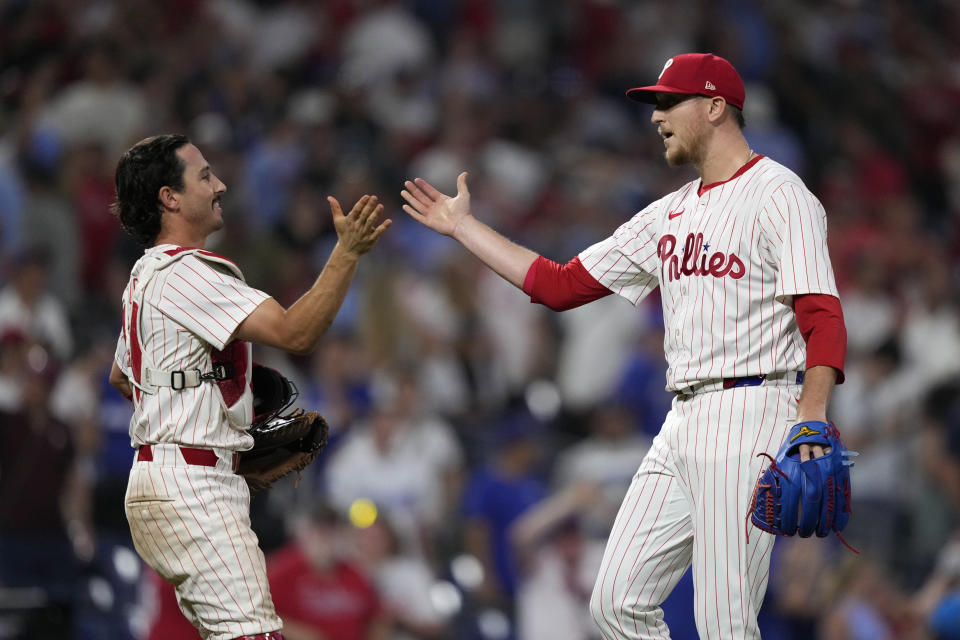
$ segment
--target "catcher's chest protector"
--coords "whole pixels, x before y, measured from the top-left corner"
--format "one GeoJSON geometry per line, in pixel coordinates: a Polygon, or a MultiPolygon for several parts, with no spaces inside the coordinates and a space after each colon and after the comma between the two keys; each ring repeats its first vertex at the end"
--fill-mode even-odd
{"type": "Polygon", "coordinates": [[[178,390],[211,383],[231,427],[240,430],[248,430],[253,420],[253,396],[251,387],[252,367],[252,346],[245,341],[233,340],[222,350],[210,349],[210,361],[203,372],[198,369],[186,371],[167,371],[156,369],[141,341],[141,311],[146,286],[156,274],[187,255],[193,255],[202,260],[225,268],[242,282],[244,278],[238,267],[230,260],[201,249],[178,248],[156,253],[149,257],[132,285],[131,299],[125,309],[124,328],[130,352],[135,395],[139,403],[140,393],[154,394],[161,385],[178,390]]]}

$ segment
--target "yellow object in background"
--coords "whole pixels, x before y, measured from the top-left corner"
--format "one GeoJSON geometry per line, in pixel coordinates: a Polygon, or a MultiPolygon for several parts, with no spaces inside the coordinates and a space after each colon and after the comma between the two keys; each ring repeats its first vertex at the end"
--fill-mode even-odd
{"type": "Polygon", "coordinates": [[[376,506],[373,501],[365,498],[354,500],[349,509],[349,518],[352,524],[359,528],[366,528],[372,525],[377,519],[378,511],[376,506]]]}

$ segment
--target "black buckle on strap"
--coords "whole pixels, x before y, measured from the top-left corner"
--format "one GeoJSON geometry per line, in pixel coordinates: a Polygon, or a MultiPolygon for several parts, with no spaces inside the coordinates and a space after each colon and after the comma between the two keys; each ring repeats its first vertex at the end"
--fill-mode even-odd
{"type": "Polygon", "coordinates": [[[227,362],[214,365],[211,371],[200,375],[200,380],[208,380],[221,381],[233,378],[234,374],[234,367],[232,363],[227,362]]]}
{"type": "Polygon", "coordinates": [[[182,370],[175,370],[170,373],[171,379],[171,388],[174,390],[182,390],[186,388],[186,384],[185,372],[182,370]]]}

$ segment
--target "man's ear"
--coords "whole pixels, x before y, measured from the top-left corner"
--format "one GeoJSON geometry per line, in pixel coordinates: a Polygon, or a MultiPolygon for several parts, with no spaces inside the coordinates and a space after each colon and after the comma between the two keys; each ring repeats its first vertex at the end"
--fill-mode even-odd
{"type": "Polygon", "coordinates": [[[180,199],[180,194],[167,185],[160,188],[158,195],[160,202],[164,208],[175,211],[179,209],[180,199]]]}
{"type": "Polygon", "coordinates": [[[725,112],[727,103],[725,99],[720,97],[715,97],[711,99],[708,113],[708,117],[710,120],[715,122],[721,118],[725,112]]]}

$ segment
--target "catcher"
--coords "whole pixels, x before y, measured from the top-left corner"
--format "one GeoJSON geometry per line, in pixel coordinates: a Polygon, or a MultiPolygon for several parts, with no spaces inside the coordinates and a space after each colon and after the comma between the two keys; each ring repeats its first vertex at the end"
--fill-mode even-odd
{"type": "Polygon", "coordinates": [[[109,381],[135,403],[129,431],[135,452],[125,500],[126,515],[137,552],[161,577],[175,586],[180,609],[206,640],[278,640],[282,625],[271,600],[263,555],[249,521],[250,490],[264,489],[281,476],[301,470],[315,458],[326,441],[327,424],[314,412],[283,413],[295,399],[295,387],[278,372],[252,364],[251,342],[299,353],[311,352],[340,309],[361,256],[371,249],[391,222],[378,220],[383,209],[374,196],[363,196],[345,216],[335,198],[329,198],[338,240],[315,284],[286,310],[268,295],[247,285],[236,263],[203,249],[209,235],[223,226],[221,199],[226,189],[196,146],[180,135],[162,135],[141,141],[123,154],[116,167],[116,202],[112,208],[124,229],[146,248],[124,291],[122,329],[109,381]]]}

